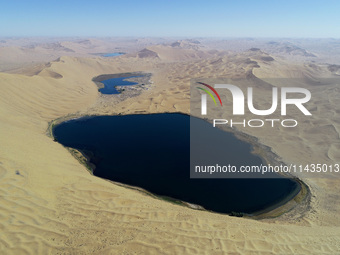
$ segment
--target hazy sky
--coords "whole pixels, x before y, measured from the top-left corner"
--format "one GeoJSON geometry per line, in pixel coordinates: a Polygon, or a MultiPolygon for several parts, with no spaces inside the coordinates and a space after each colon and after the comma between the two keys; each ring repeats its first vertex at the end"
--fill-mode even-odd
{"type": "Polygon", "coordinates": [[[27,1],[7,0],[0,0],[0,36],[178,36],[191,37],[206,36],[229,37],[329,37],[340,38],[340,1],[286,0],[265,0],[249,1],[244,0],[222,1],[187,1],[167,0],[147,1],[127,0],[123,1],[105,0],[80,1],[76,0],[31,0],[27,1]]]}

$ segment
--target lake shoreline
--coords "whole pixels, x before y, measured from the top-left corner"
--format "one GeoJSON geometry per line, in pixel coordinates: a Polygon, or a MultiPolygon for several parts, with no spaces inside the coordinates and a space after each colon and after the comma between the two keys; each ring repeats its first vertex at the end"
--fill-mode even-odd
{"type": "Polygon", "coordinates": [[[116,78],[121,78],[133,76],[141,76],[149,78],[151,77],[151,75],[150,73],[138,72],[126,72],[128,73],[124,73],[108,74],[104,74],[97,76],[93,77],[92,80],[94,82],[97,84],[98,83],[100,83],[105,80],[116,78]]]}
{"type": "Polygon", "coordinates": [[[118,95],[123,95],[124,98],[133,97],[139,95],[140,95],[142,89],[147,89],[150,87],[151,83],[151,78],[152,74],[150,73],[138,72],[127,72],[127,73],[105,74],[94,77],[92,80],[96,85],[101,96],[107,95],[105,96],[118,95]],[[106,87],[106,86],[103,82],[103,81],[111,79],[115,79],[116,78],[126,78],[122,80],[125,81],[134,82],[137,84],[129,85],[118,85],[114,87],[116,88],[120,88],[123,90],[118,93],[104,93],[100,91],[106,87]],[[137,88],[137,90],[131,91],[127,91],[129,86],[137,88]]]}
{"type": "MultiPolygon", "coordinates": [[[[309,204],[310,200],[310,191],[308,186],[300,179],[292,175],[285,175],[298,183],[298,188],[283,200],[262,210],[260,210],[250,214],[244,214],[244,218],[263,219],[274,218],[294,209],[298,204],[309,204]],[[298,189],[300,190],[296,193],[294,192],[298,189]]],[[[170,202],[191,208],[192,209],[208,211],[214,213],[228,215],[228,213],[222,213],[209,210],[203,208],[199,205],[192,204],[181,200],[161,196],[150,192],[140,187],[122,183],[99,177],[93,174],[93,165],[90,161],[90,158],[86,156],[83,152],[73,148],[66,147],[77,160],[87,168],[92,175],[118,185],[138,191],[158,199],[164,200],[170,202]],[[71,150],[79,151],[79,153],[72,153],[71,150]]],[[[279,164],[284,164],[284,162],[278,161],[278,156],[272,152],[270,147],[260,144],[257,138],[230,128],[230,130],[225,130],[225,132],[231,132],[236,138],[248,143],[252,146],[252,153],[260,157],[265,162],[272,165],[279,164]]],[[[120,115],[94,115],[79,114],[75,115],[70,115],[55,120],[49,123],[48,133],[50,137],[54,138],[53,133],[53,127],[67,121],[82,118],[88,118],[100,116],[122,116],[120,115]]],[[[123,114],[126,115],[160,114],[159,113],[137,112],[139,113],[123,114]]],[[[179,112],[165,112],[165,113],[186,115],[190,117],[190,114],[179,112]]]]}

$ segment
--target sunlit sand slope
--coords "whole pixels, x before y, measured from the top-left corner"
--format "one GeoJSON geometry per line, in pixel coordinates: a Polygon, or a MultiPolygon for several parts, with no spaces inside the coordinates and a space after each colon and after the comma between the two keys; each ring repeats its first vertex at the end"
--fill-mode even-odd
{"type": "MultiPolygon", "coordinates": [[[[152,51],[157,53],[160,58],[142,58],[130,55],[108,60],[97,58],[92,59],[63,57],[33,76],[0,73],[0,254],[206,254],[326,254],[337,254],[340,249],[340,229],[339,206],[340,182],[338,178],[312,179],[305,180],[312,190],[312,201],[299,206],[281,217],[258,221],[194,210],[158,200],[134,190],[128,189],[93,176],[62,146],[46,135],[48,124],[51,120],[70,114],[103,114],[176,111],[189,113],[190,80],[197,77],[212,78],[223,76],[247,76],[252,70],[257,77],[266,78],[270,69],[290,77],[296,71],[316,72],[307,66],[290,67],[284,62],[266,64],[249,53],[226,56],[210,56],[208,60],[197,57],[208,53],[196,52],[190,62],[165,63],[160,60],[175,51],[176,47],[153,47],[152,51]],[[99,74],[127,72],[132,71],[153,72],[151,89],[136,97],[119,102],[108,97],[101,97],[91,79],[99,74]],[[253,60],[258,62],[259,68],[254,68],[253,60]]],[[[338,87],[330,85],[324,89],[318,86],[312,89],[316,99],[313,103],[318,105],[312,120],[302,123],[298,132],[283,133],[275,138],[274,133],[263,131],[249,132],[280,155],[284,161],[291,162],[312,158],[334,162],[339,159],[339,124],[338,87]],[[326,123],[320,127],[318,119],[323,119],[326,123]]],[[[180,56],[180,52],[174,52],[175,56],[180,56]]]]}

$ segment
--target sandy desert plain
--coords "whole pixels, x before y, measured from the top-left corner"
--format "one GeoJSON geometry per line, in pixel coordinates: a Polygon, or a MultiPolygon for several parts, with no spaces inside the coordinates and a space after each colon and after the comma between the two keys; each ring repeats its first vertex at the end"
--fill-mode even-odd
{"type": "MultiPolygon", "coordinates": [[[[309,88],[313,96],[307,107],[313,115],[299,118],[299,124],[292,132],[280,127],[243,130],[246,134],[257,138],[259,143],[269,147],[279,160],[287,164],[325,163],[330,164],[340,163],[340,81],[340,40],[326,39],[291,40],[287,39],[223,39],[129,38],[0,38],[0,254],[340,254],[340,173],[301,174],[297,175],[307,186],[308,193],[289,202],[288,210],[277,211],[259,218],[240,218],[188,208],[151,197],[141,192],[95,177],[65,148],[49,136],[49,125],[54,121],[86,115],[110,115],[139,113],[190,112],[190,81],[201,77],[210,82],[226,77],[242,77],[270,83],[276,87],[288,86],[289,79],[299,79],[301,87],[309,88]],[[101,95],[92,79],[99,75],[142,71],[152,74],[150,88],[133,97],[110,95],[101,95]],[[100,53],[123,52],[127,54],[111,58],[100,57],[100,53]]],[[[258,86],[259,95],[263,97],[269,94],[266,86],[258,86]]]]}

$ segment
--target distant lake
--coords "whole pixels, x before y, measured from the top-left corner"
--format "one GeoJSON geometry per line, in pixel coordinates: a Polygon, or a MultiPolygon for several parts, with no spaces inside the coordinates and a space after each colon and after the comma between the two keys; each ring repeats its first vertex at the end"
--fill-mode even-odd
{"type": "MultiPolygon", "coordinates": [[[[253,213],[277,204],[298,193],[301,188],[296,181],[278,176],[274,179],[190,179],[190,117],[182,114],[165,114],[130,115],[122,116],[102,116],[82,118],[65,122],[55,127],[53,131],[58,142],[68,147],[79,149],[90,157],[90,162],[95,165],[94,175],[118,182],[142,188],[157,195],[184,201],[202,206],[208,210],[224,213],[237,212],[253,213]]],[[[245,142],[239,140],[232,133],[222,132],[212,127],[207,132],[206,121],[199,119],[195,119],[195,124],[204,126],[206,136],[217,131],[221,141],[228,139],[228,144],[225,144],[226,151],[230,145],[241,149],[242,156],[240,157],[240,151],[236,151],[237,155],[233,155],[233,150],[225,155],[236,164],[250,163],[255,165],[263,162],[259,157],[251,153],[251,146],[245,142]]],[[[209,138],[204,142],[209,144],[209,138]]]]}
{"type": "Polygon", "coordinates": [[[121,52],[116,52],[114,53],[106,53],[101,56],[106,57],[114,57],[126,54],[121,52]]]}
{"type": "Polygon", "coordinates": [[[125,80],[127,79],[141,77],[143,76],[128,76],[126,77],[113,78],[101,81],[104,85],[104,88],[99,89],[99,91],[103,94],[120,94],[120,93],[116,88],[116,86],[124,86],[135,85],[139,84],[136,82],[132,82],[125,80]]]}

